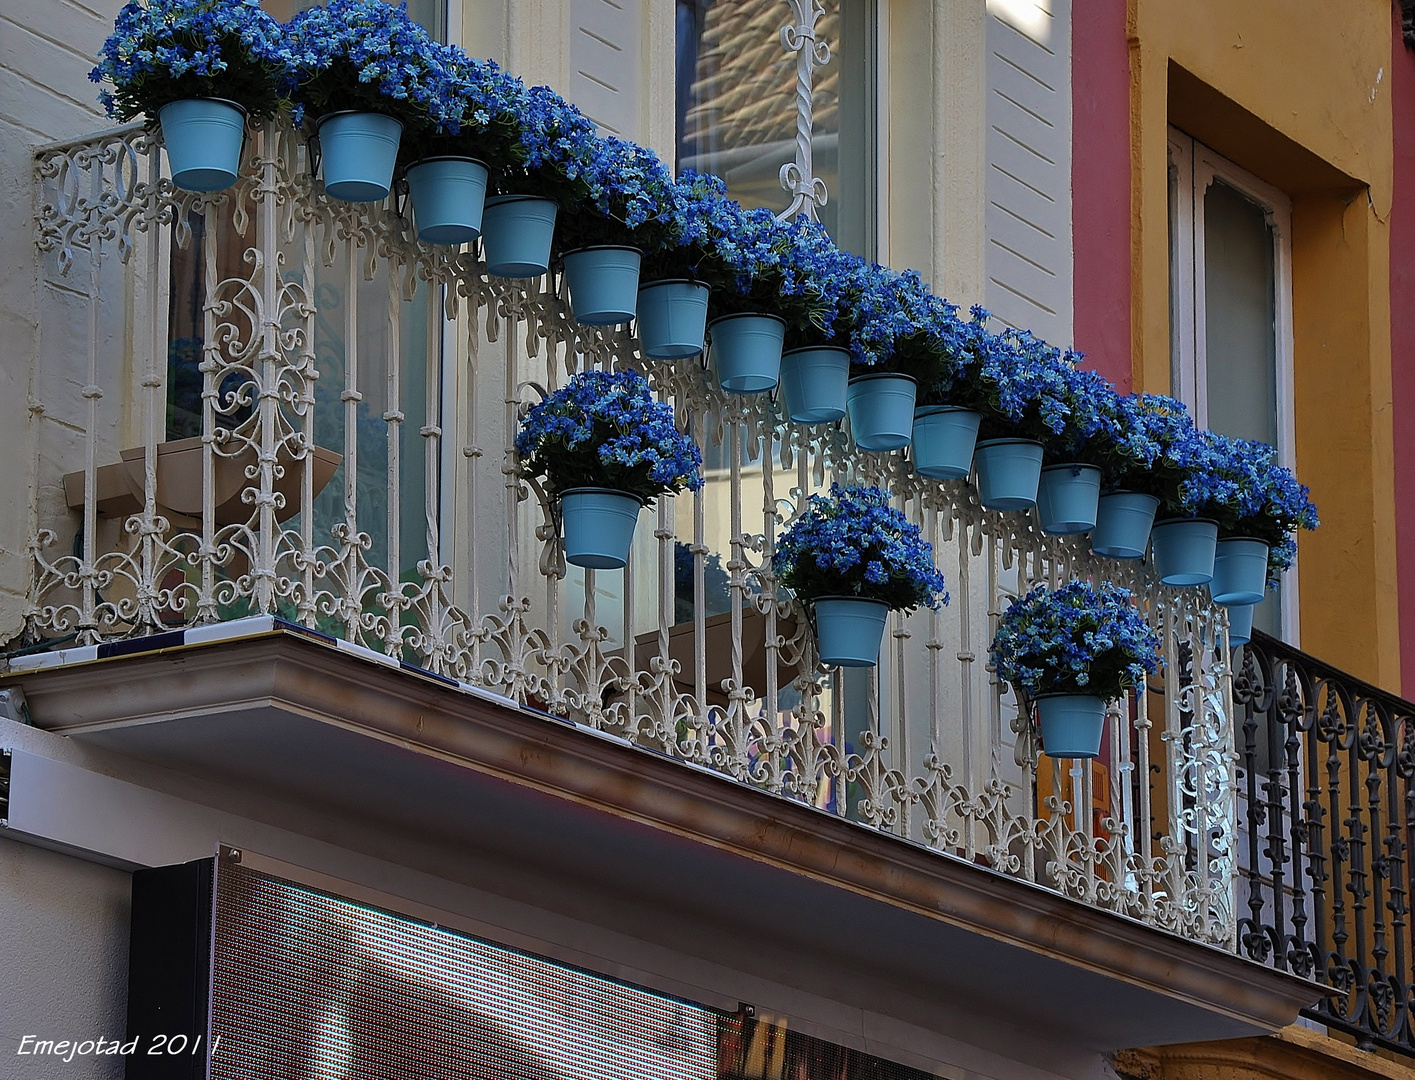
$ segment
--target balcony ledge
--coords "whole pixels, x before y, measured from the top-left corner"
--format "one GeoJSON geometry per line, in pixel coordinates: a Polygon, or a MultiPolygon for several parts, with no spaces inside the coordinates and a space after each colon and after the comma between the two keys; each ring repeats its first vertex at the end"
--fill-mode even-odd
{"type": "MultiPolygon", "coordinates": [[[[10,672],[0,684],[23,686],[35,727],[202,778],[267,790],[350,817],[438,839],[454,850],[473,847],[549,867],[705,925],[729,928],[733,940],[761,940],[835,966],[840,997],[884,984],[893,987],[895,1016],[929,1028],[958,1006],[1010,1019],[1097,1051],[1244,1037],[1277,1031],[1322,997],[1321,987],[964,861],[543,714],[259,620],[246,637],[204,641],[196,630],[112,646],[68,651],[65,662],[10,672]]],[[[616,928],[643,938],[653,930],[630,924],[616,928]]],[[[878,997],[850,1004],[881,1008],[878,997]]]]}

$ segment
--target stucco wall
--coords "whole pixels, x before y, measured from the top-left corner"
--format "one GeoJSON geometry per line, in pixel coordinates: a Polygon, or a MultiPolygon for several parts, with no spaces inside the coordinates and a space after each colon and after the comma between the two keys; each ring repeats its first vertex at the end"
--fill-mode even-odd
{"type": "MultiPolygon", "coordinates": [[[[31,407],[36,399],[33,364],[37,329],[31,151],[35,145],[81,134],[107,125],[96,104],[96,89],[86,76],[120,6],[117,0],[9,0],[0,7],[0,343],[0,428],[6,465],[0,472],[0,640],[7,639],[20,629],[29,563],[26,545],[30,530],[35,478],[33,463],[41,443],[42,414],[31,407]]],[[[50,448],[72,443],[72,427],[59,420],[43,441],[50,448]]]]}
{"type": "Polygon", "coordinates": [[[122,1058],[114,1056],[76,1058],[67,1063],[56,1057],[19,1056],[17,1052],[25,1035],[50,1040],[118,1039],[125,1032],[130,874],[0,837],[0,970],[5,971],[5,1004],[0,1010],[0,1075],[18,1080],[116,1080],[123,1075],[122,1058]]]}
{"type": "Polygon", "coordinates": [[[1170,379],[1167,124],[1175,125],[1293,197],[1294,358],[1298,473],[1313,491],[1324,526],[1300,538],[1301,645],[1325,660],[1388,688],[1400,685],[1392,456],[1389,241],[1392,183],[1391,12],[1386,0],[1333,4],[1318,0],[1254,0],[1238,5],[1225,0],[1130,0],[1132,293],[1133,371],[1137,389],[1168,392],[1170,379]]]}

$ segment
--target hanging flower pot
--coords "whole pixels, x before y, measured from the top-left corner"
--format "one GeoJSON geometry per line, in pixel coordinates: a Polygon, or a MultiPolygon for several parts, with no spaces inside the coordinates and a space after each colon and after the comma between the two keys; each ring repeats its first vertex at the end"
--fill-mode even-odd
{"type": "Polygon", "coordinates": [[[849,378],[849,352],[845,348],[827,346],[793,349],[783,354],[781,364],[781,384],[787,414],[793,422],[801,424],[832,423],[843,418],[847,410],[847,390],[849,378]]]}
{"type": "Polygon", "coordinates": [[[1210,519],[1185,518],[1162,521],[1153,526],[1152,537],[1155,565],[1162,582],[1168,586],[1191,587],[1207,584],[1213,578],[1218,528],[1217,522],[1210,519]]]}
{"type": "Polygon", "coordinates": [[[598,570],[624,568],[641,508],[657,496],[702,488],[701,452],[691,438],[677,428],[672,404],[657,399],[646,377],[632,369],[609,371],[590,369],[573,374],[569,381],[526,410],[513,444],[522,476],[545,478],[544,488],[557,493],[565,559],[571,564],[598,570]]]}
{"type": "Polygon", "coordinates": [[[1227,610],[1229,622],[1229,643],[1231,647],[1247,644],[1251,642],[1255,609],[1255,604],[1227,606],[1227,610]]]}
{"type": "Polygon", "coordinates": [[[638,289],[637,306],[637,331],[643,354],[647,357],[664,360],[684,359],[700,354],[704,348],[709,289],[707,285],[684,278],[660,280],[644,284],[638,289]]]}
{"type": "Polygon", "coordinates": [[[1045,753],[1057,758],[1094,758],[1100,754],[1105,724],[1105,705],[1132,690],[1143,692],[1147,675],[1158,671],[1161,639],[1135,604],[1131,591],[1106,583],[1073,580],[1055,589],[1042,584],[1012,602],[999,620],[989,651],[998,678],[1011,684],[1020,701],[1033,705],[1045,753]]]}
{"type": "Polygon", "coordinates": [[[402,129],[401,121],[380,113],[345,111],[328,114],[319,120],[317,130],[325,191],[332,198],[350,202],[380,202],[389,195],[402,129]]]}
{"type": "Polygon", "coordinates": [[[246,110],[236,102],[215,98],[195,98],[170,103],[159,110],[158,115],[174,184],[185,191],[210,192],[222,190],[234,184],[238,176],[246,121],[246,110]]]}
{"type": "Polygon", "coordinates": [[[1090,531],[1096,524],[1100,494],[1101,470],[1095,466],[1080,464],[1060,464],[1046,467],[1041,472],[1037,501],[1040,520],[1044,532],[1055,535],[1077,535],[1090,531]]]}
{"type": "Polygon", "coordinates": [[[1106,721],[1106,704],[1102,697],[1091,695],[1057,693],[1039,695],[1035,701],[1037,717],[1044,752],[1049,756],[1057,758],[1097,758],[1100,754],[1106,721]]]}
{"type": "Polygon", "coordinates": [[[1091,537],[1091,549],[1095,554],[1118,559],[1139,559],[1143,557],[1148,546],[1152,525],[1160,501],[1155,497],[1137,492],[1115,491],[1100,496],[1095,529],[1091,537]]]}
{"type": "Polygon", "coordinates": [[[975,453],[975,462],[980,500],[983,507],[994,510],[1017,512],[1028,510],[1036,504],[1042,466],[1043,448],[1041,443],[1026,439],[1004,438],[978,442],[975,453]]]}
{"type": "Polygon", "coordinates": [[[895,373],[870,373],[849,380],[847,391],[847,407],[854,442],[864,451],[882,453],[905,447],[911,441],[917,389],[917,383],[912,377],[895,373]]]}
{"type": "Polygon", "coordinates": [[[1255,604],[1262,601],[1266,593],[1269,549],[1268,544],[1255,538],[1239,537],[1218,540],[1212,580],[1209,584],[1212,598],[1216,604],[1227,606],[1242,606],[1255,604]]]}
{"type": "Polygon", "coordinates": [[[573,318],[582,325],[601,326],[616,325],[631,321],[635,315],[641,259],[640,250],[631,247],[615,245],[596,245],[565,253],[564,259],[565,272],[573,318]]]}
{"type": "Polygon", "coordinates": [[[970,474],[981,416],[977,412],[953,406],[930,406],[915,409],[912,436],[912,458],[915,471],[923,476],[934,479],[962,479],[970,474]]]}
{"type": "Polygon", "coordinates": [[[419,238],[428,243],[443,245],[457,245],[474,242],[480,236],[488,177],[487,166],[473,158],[456,156],[437,156],[423,159],[408,168],[406,174],[419,238]]]}
{"type": "Polygon", "coordinates": [[[886,602],[858,597],[819,597],[813,603],[820,660],[824,665],[844,667],[870,667],[878,664],[883,635],[890,608],[886,602]]]}
{"type": "Polygon", "coordinates": [[[727,392],[744,394],[767,392],[775,388],[780,380],[785,321],[774,315],[740,313],[720,317],[713,320],[709,327],[712,355],[721,388],[727,392]]]}
{"type": "Polygon", "coordinates": [[[943,577],[934,564],[932,546],[924,540],[919,526],[893,505],[891,492],[875,487],[833,485],[828,496],[815,493],[776,544],[771,563],[780,583],[813,614],[820,661],[829,666],[863,667],[877,665],[888,611],[911,610],[921,605],[936,609],[948,600],[943,577]]]}
{"type": "Polygon", "coordinates": [[[516,279],[537,278],[548,272],[558,205],[550,199],[518,195],[502,195],[486,199],[482,223],[482,243],[487,272],[491,276],[516,279]]]}
{"type": "Polygon", "coordinates": [[[588,487],[565,490],[560,496],[561,514],[564,527],[564,545],[566,561],[574,565],[597,570],[620,570],[626,565],[642,502],[637,497],[613,489],[588,487]]]}

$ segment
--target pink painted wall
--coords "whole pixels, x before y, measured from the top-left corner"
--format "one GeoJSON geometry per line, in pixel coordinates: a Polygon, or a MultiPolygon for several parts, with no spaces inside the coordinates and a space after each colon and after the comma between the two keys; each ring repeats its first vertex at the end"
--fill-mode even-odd
{"type": "MultiPolygon", "coordinates": [[[[1126,0],[1075,0],[1072,7],[1072,37],[1073,151],[1072,155],[1074,346],[1087,355],[1087,362],[1125,392],[1132,388],[1131,331],[1131,227],[1130,79],[1126,0]]],[[[1152,390],[1167,391],[1167,387],[1148,387],[1152,390]]]]}
{"type": "Polygon", "coordinates": [[[1399,595],[1402,694],[1408,698],[1415,696],[1415,53],[1402,42],[1398,6],[1393,5],[1392,83],[1394,156],[1394,176],[1390,231],[1391,331],[1394,438],[1394,474],[1399,595]]]}

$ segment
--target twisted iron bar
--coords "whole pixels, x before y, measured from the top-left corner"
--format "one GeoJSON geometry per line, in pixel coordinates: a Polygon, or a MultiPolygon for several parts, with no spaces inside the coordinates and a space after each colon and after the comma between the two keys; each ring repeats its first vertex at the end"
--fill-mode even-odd
{"type": "Polygon", "coordinates": [[[1334,992],[1308,1015],[1355,1037],[1363,1049],[1382,1047],[1415,1054],[1415,985],[1410,966],[1415,949],[1411,939],[1409,856],[1415,821],[1415,706],[1260,633],[1235,661],[1234,698],[1240,721],[1240,781],[1246,830],[1242,871],[1247,887],[1246,916],[1239,919],[1239,948],[1250,958],[1326,984],[1334,992]]]}
{"type": "Polygon", "coordinates": [[[777,218],[784,221],[800,216],[818,221],[818,208],[827,203],[827,190],[823,179],[814,176],[812,153],[813,107],[813,68],[829,64],[831,55],[828,43],[817,38],[816,24],[826,14],[822,0],[788,0],[796,24],[781,27],[780,36],[784,50],[797,54],[796,135],[796,159],[782,166],[779,175],[781,185],[792,197],[791,203],[777,218]]]}

